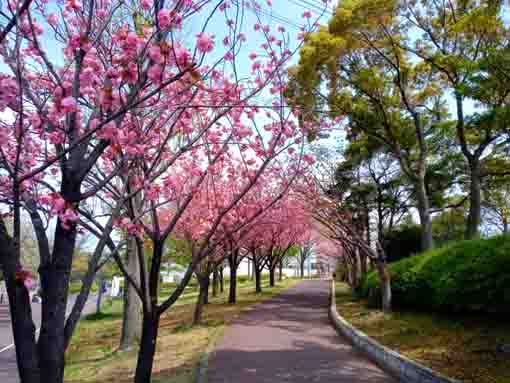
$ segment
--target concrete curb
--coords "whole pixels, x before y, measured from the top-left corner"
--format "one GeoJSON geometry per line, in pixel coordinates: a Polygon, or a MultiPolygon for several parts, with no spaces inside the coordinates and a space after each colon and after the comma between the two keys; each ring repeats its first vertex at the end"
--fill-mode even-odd
{"type": "Polygon", "coordinates": [[[206,383],[207,381],[207,372],[208,368],[209,356],[210,352],[208,351],[204,351],[206,352],[203,352],[200,358],[197,370],[197,375],[195,381],[197,383],[206,383]]]}
{"type": "Polygon", "coordinates": [[[444,376],[416,362],[411,360],[395,351],[384,346],[379,343],[354,327],[342,317],[338,313],[336,307],[335,281],[332,280],[331,288],[330,305],[329,315],[335,329],[352,343],[355,348],[361,351],[365,354],[382,369],[386,371],[401,382],[410,383],[461,383],[461,382],[444,376]]]}

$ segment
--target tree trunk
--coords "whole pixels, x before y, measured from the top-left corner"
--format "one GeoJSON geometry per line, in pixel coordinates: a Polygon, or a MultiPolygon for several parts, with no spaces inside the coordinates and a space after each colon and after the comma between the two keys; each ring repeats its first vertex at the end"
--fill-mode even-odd
{"type": "Polygon", "coordinates": [[[254,267],[255,284],[256,290],[255,288],[256,293],[260,293],[262,292],[261,281],[261,271],[257,268],[259,267],[254,267]]]}
{"type": "Polygon", "coordinates": [[[224,291],[224,282],[223,267],[221,267],[219,271],[220,287],[220,292],[223,293],[224,291]]]}
{"type": "Polygon", "coordinates": [[[159,320],[158,314],[150,313],[144,313],[142,325],[142,334],[138,356],[134,383],[146,383],[151,382],[152,369],[156,348],[159,320]]]}
{"type": "Polygon", "coordinates": [[[470,164],[470,197],[469,195],[470,203],[469,212],[467,222],[465,236],[466,239],[471,239],[479,237],[479,230],[481,219],[481,177],[480,166],[478,160],[473,160],[470,164]]]}
{"type": "Polygon", "coordinates": [[[283,260],[280,260],[279,265],[279,280],[280,282],[283,281],[283,260]]]}
{"type": "Polygon", "coordinates": [[[102,299],[104,292],[103,290],[104,280],[101,276],[99,279],[99,286],[98,295],[96,301],[96,315],[99,315],[101,312],[101,305],[102,299]]]}
{"type": "Polygon", "coordinates": [[[207,278],[199,277],[199,293],[195,307],[193,321],[193,325],[197,325],[201,323],[203,315],[203,308],[206,303],[207,305],[207,299],[209,283],[208,281],[209,277],[208,275],[207,278]]]}
{"type": "Polygon", "coordinates": [[[270,282],[269,280],[270,287],[274,287],[275,285],[275,276],[276,266],[271,266],[269,272],[270,270],[270,274],[269,276],[270,282]]]}
{"type": "Polygon", "coordinates": [[[305,260],[306,259],[302,259],[301,261],[300,259],[300,276],[302,280],[304,277],[305,260]]]}
{"type": "Polygon", "coordinates": [[[228,303],[231,304],[235,304],[236,302],[237,279],[237,270],[236,263],[234,259],[233,255],[229,255],[228,259],[229,265],[230,274],[229,289],[229,294],[228,303]]]}
{"type": "Polygon", "coordinates": [[[353,282],[352,287],[355,288],[359,287],[361,278],[361,255],[359,249],[354,250],[354,256],[352,268],[352,273],[353,271],[352,278],[353,276],[352,284],[353,282]]]}
{"type": "Polygon", "coordinates": [[[370,211],[368,207],[367,202],[368,201],[364,200],[364,207],[365,211],[364,213],[365,223],[366,237],[367,243],[370,248],[371,245],[371,240],[370,221],[370,211]]]}
{"type": "Polygon", "coordinates": [[[14,339],[17,365],[20,378],[23,383],[40,383],[38,352],[35,339],[35,326],[33,322],[31,308],[29,292],[22,280],[16,279],[16,273],[19,266],[19,258],[16,246],[14,241],[10,236],[3,220],[4,219],[0,219],[0,269],[3,274],[9,302],[10,314],[13,335],[14,339]]]}
{"type": "Polygon", "coordinates": [[[423,251],[429,250],[434,247],[432,232],[432,223],[430,213],[429,201],[428,198],[425,185],[424,177],[418,177],[415,187],[417,196],[421,228],[421,246],[423,251]]]}
{"type": "Polygon", "coordinates": [[[346,259],[345,262],[348,272],[348,283],[352,289],[353,289],[357,288],[358,284],[358,269],[359,271],[358,264],[358,254],[359,250],[357,249],[352,249],[349,254],[349,260],[346,259]]]}
{"type": "Polygon", "coordinates": [[[384,312],[390,312],[392,308],[392,303],[391,280],[390,275],[387,270],[385,262],[378,260],[375,263],[377,269],[381,287],[382,303],[382,308],[384,312]]]}
{"type": "Polygon", "coordinates": [[[66,346],[65,335],[65,326],[69,281],[76,236],[76,226],[64,230],[59,218],[55,232],[55,243],[51,260],[41,265],[39,271],[43,296],[40,334],[38,341],[39,365],[41,375],[45,382],[62,383],[63,379],[65,361],[64,356],[66,346]]]}
{"type": "Polygon", "coordinates": [[[362,254],[360,255],[361,267],[361,277],[365,276],[367,274],[368,270],[367,260],[367,256],[366,256],[362,254]]]}
{"type": "Polygon", "coordinates": [[[22,282],[14,280],[14,278],[8,277],[4,269],[4,276],[6,284],[9,301],[12,330],[14,338],[17,365],[20,378],[22,383],[40,383],[40,379],[37,350],[35,338],[35,326],[32,320],[31,306],[29,292],[22,282]]]}
{"type": "Polygon", "coordinates": [[[208,274],[206,278],[204,280],[204,288],[203,286],[204,292],[204,299],[203,301],[204,305],[210,304],[209,303],[209,293],[210,279],[210,275],[208,274]]]}
{"type": "MultiPolygon", "coordinates": [[[[142,304],[141,300],[132,284],[125,278],[123,318],[121,338],[119,348],[122,352],[130,349],[137,344],[141,336],[142,328],[142,304]]],[[[126,269],[129,274],[135,283],[139,284],[140,278],[140,270],[138,257],[136,240],[133,238],[128,239],[126,269]]]]}
{"type": "Polygon", "coordinates": [[[213,273],[213,279],[212,292],[212,296],[215,297],[218,295],[218,288],[219,278],[218,267],[216,266],[214,266],[213,273]]]}

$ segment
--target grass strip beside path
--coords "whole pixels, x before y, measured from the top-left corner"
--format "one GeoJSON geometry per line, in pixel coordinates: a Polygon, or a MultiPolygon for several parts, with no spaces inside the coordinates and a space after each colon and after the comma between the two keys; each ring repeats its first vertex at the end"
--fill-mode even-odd
{"type": "MultiPolygon", "coordinates": [[[[193,380],[200,357],[210,344],[218,339],[226,325],[248,307],[269,297],[297,283],[298,279],[286,279],[270,289],[266,280],[263,284],[263,293],[255,294],[253,281],[238,284],[238,303],[234,305],[227,305],[228,289],[222,294],[215,298],[210,297],[210,304],[204,308],[204,324],[200,326],[190,327],[197,293],[196,288],[187,290],[180,300],[161,317],[157,349],[154,365],[153,383],[189,383],[193,380]]],[[[132,381],[136,364],[136,350],[121,353],[117,351],[120,335],[122,319],[122,300],[115,300],[106,303],[101,316],[91,315],[80,322],[66,356],[65,381],[69,383],[127,383],[132,381]]]]}
{"type": "Polygon", "coordinates": [[[384,345],[438,372],[467,383],[510,383],[510,354],[497,351],[497,345],[510,344],[510,318],[491,318],[486,315],[458,315],[411,311],[395,311],[388,315],[379,310],[369,307],[366,301],[355,296],[345,283],[336,283],[336,300],[338,313],[354,326],[384,345]]]}

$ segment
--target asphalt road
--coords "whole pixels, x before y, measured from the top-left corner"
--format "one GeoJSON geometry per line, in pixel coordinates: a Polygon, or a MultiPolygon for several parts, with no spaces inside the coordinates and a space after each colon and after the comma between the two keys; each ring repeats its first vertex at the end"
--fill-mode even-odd
{"type": "MultiPolygon", "coordinates": [[[[19,379],[16,362],[15,349],[13,343],[13,339],[9,309],[7,298],[6,295],[2,304],[0,304],[0,383],[19,383],[19,379]]],[[[41,310],[41,305],[37,303],[32,303],[32,313],[37,330],[40,326],[41,310]]],[[[85,315],[95,310],[95,301],[96,297],[92,294],[84,308],[83,313],[85,315]]],[[[68,301],[68,310],[71,310],[74,300],[76,296],[71,296],[68,301]]]]}

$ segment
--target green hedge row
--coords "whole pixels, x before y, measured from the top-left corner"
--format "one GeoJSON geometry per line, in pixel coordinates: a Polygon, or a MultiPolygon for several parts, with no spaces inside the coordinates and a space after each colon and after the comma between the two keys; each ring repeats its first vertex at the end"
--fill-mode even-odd
{"type": "MultiPolygon", "coordinates": [[[[454,312],[465,311],[498,312],[510,313],[510,236],[498,236],[486,239],[462,241],[423,253],[389,264],[389,269],[392,280],[393,303],[397,306],[404,306],[454,312]]],[[[361,285],[360,292],[362,296],[369,297],[373,303],[378,303],[380,295],[378,275],[373,272],[368,274],[361,285]]]]}

